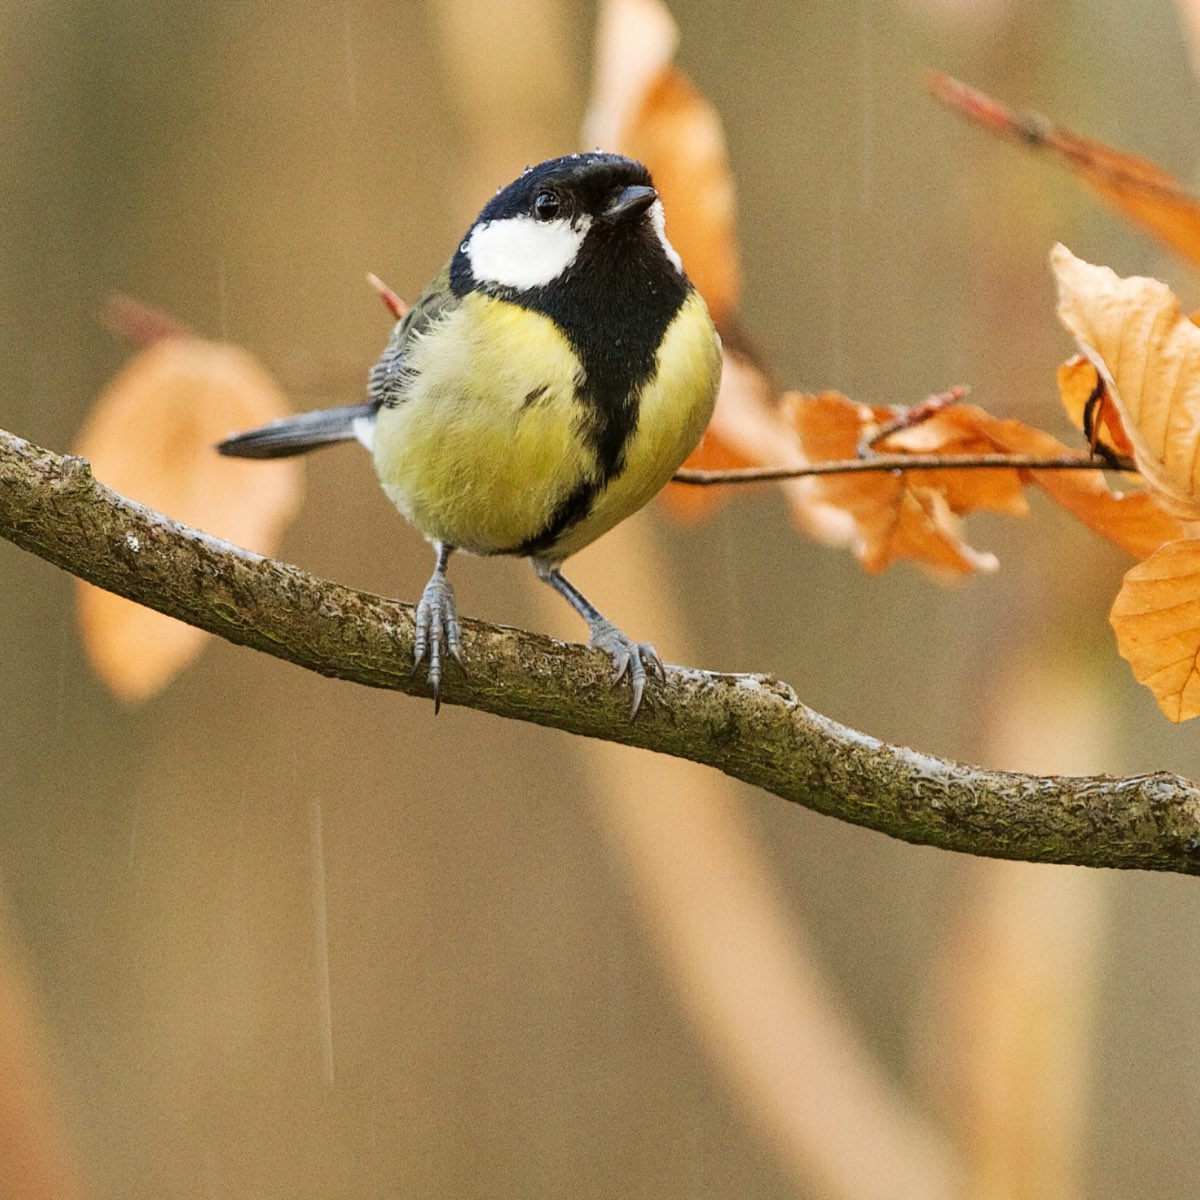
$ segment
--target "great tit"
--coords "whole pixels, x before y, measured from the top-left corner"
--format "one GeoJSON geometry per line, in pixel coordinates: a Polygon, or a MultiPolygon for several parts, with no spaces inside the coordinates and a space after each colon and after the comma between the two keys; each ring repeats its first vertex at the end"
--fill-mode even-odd
{"type": "Polygon", "coordinates": [[[567,155],[530,168],[489,200],[447,265],[393,331],[382,356],[370,373],[366,403],[297,415],[227,439],[217,447],[224,455],[263,459],[297,454],[337,441],[356,439],[370,450],[382,488],[398,509],[435,547],[437,564],[416,611],[415,664],[429,656],[428,681],[439,704],[443,650],[462,664],[459,621],[446,567],[453,550],[529,557],[537,575],[566,599],[590,627],[589,644],[612,655],[615,682],[629,675],[635,716],[650,673],[666,678],[653,646],[634,642],[605,618],[560,572],[562,562],[637,510],[662,488],[701,438],[712,413],[721,373],[720,339],[665,232],[663,207],[644,165],[616,154],[596,152],[567,155]]]}

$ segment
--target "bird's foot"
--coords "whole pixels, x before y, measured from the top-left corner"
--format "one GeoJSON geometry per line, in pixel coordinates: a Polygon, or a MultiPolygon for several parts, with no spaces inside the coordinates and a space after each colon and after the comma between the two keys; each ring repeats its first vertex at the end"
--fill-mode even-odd
{"type": "Polygon", "coordinates": [[[428,581],[416,610],[413,661],[416,670],[428,654],[429,664],[427,677],[434,698],[436,715],[440,708],[440,688],[442,677],[442,653],[444,648],[459,665],[463,666],[460,628],[452,586],[443,574],[437,573],[428,581]]]}
{"type": "Polygon", "coordinates": [[[611,682],[615,685],[628,674],[632,691],[631,720],[636,716],[642,701],[649,676],[654,676],[664,683],[666,678],[664,665],[652,644],[635,642],[609,621],[602,618],[592,624],[588,645],[606,652],[613,658],[614,672],[611,682]]]}

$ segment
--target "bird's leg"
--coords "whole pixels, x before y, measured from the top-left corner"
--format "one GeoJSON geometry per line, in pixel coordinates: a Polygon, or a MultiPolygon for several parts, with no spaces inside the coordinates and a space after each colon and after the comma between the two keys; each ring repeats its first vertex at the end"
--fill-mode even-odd
{"type": "Polygon", "coordinates": [[[421,664],[427,653],[429,658],[428,679],[435,702],[435,714],[440,708],[440,686],[442,674],[442,650],[444,645],[452,658],[462,666],[461,634],[452,587],[445,575],[447,564],[454,547],[439,542],[435,544],[437,558],[434,573],[425,587],[416,610],[414,645],[414,669],[421,664]]]}
{"type": "Polygon", "coordinates": [[[531,562],[538,577],[557,591],[587,623],[590,629],[589,646],[605,651],[612,657],[614,665],[613,684],[617,683],[628,673],[632,691],[631,720],[636,715],[642,700],[648,677],[647,671],[665,682],[665,671],[660,658],[652,645],[645,643],[636,643],[609,621],[561,574],[558,565],[534,558],[531,562]]]}

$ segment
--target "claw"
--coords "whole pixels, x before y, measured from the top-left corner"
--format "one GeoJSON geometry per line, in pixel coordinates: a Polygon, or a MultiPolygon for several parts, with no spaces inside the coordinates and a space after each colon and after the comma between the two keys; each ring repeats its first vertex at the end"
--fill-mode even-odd
{"type": "Polygon", "coordinates": [[[615,686],[628,674],[632,693],[630,720],[634,718],[639,710],[645,693],[649,673],[665,683],[665,670],[660,658],[652,645],[645,643],[636,643],[609,621],[602,619],[593,625],[588,645],[603,650],[612,657],[614,668],[611,683],[615,686]]]}
{"type": "Polygon", "coordinates": [[[444,647],[455,661],[462,665],[461,635],[452,586],[442,573],[436,573],[426,586],[416,610],[413,657],[414,672],[428,654],[429,664],[427,677],[435,702],[435,715],[440,709],[440,689],[442,678],[442,652],[444,647]]]}
{"type": "Polygon", "coordinates": [[[648,643],[638,643],[638,651],[643,661],[651,673],[662,683],[666,683],[666,674],[664,665],[654,646],[648,643]]]}
{"type": "Polygon", "coordinates": [[[665,668],[653,645],[634,642],[608,620],[560,573],[559,563],[534,556],[532,563],[539,578],[557,591],[588,624],[591,632],[588,645],[606,651],[613,660],[614,671],[611,682],[614,686],[628,674],[632,693],[630,720],[635,718],[645,693],[648,674],[666,682],[665,668]]]}

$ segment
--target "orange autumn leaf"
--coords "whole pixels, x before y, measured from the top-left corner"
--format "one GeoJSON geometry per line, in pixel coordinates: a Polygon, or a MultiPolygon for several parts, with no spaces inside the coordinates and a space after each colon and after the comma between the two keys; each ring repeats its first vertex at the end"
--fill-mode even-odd
{"type": "MultiPolygon", "coordinates": [[[[1164,510],[1153,491],[1114,491],[1100,472],[1033,472],[1035,480],[1053,499],[1102,536],[1139,559],[1145,559],[1165,543],[1189,536],[1188,524],[1164,510]]],[[[1087,358],[1079,354],[1059,366],[1057,375],[1062,403],[1069,417],[1080,429],[1084,428],[1083,412],[1099,381],[1099,374],[1087,358]]],[[[1123,457],[1133,457],[1133,448],[1116,407],[1105,388],[1096,419],[1100,445],[1123,457]]],[[[1059,444],[1041,431],[1029,431],[1037,437],[1026,436],[1021,442],[1023,452],[1047,455],[1055,452],[1048,447],[1059,444]]]]}
{"type": "MultiPolygon", "coordinates": [[[[234,430],[252,427],[285,415],[288,406],[273,379],[244,349],[177,334],[152,342],[121,370],[98,399],[78,440],[76,451],[90,460],[96,477],[121,493],[209,533],[261,553],[270,553],[299,504],[302,474],[295,459],[255,464],[217,455],[213,445],[234,430]]],[[[119,697],[143,699],[165,686],[198,652],[208,634],[87,584],[77,585],[78,612],[85,649],[97,674],[119,697]]]]}
{"type": "Polygon", "coordinates": [[[1170,543],[1128,572],[1109,615],[1121,654],[1130,664],[1136,679],[1152,691],[1165,716],[1178,723],[1200,715],[1200,540],[1187,540],[1170,543]]]}
{"type": "MultiPolygon", "coordinates": [[[[1029,511],[1023,497],[1014,496],[1011,489],[1032,482],[1089,528],[1140,560],[1168,541],[1187,535],[1187,525],[1163,510],[1153,494],[1114,491],[1100,470],[965,470],[949,467],[944,470],[920,472],[919,482],[942,490],[956,515],[986,509],[1020,516],[1029,511]]],[[[881,450],[946,455],[1006,454],[1048,460],[1067,458],[1076,453],[1050,434],[1016,420],[999,418],[976,406],[962,405],[945,410],[929,421],[889,437],[882,443],[881,450]]]]}
{"type": "MultiPolygon", "coordinates": [[[[813,481],[820,500],[844,510],[854,521],[853,549],[867,571],[877,574],[900,559],[909,559],[944,577],[962,576],[978,570],[996,570],[998,563],[994,556],[976,551],[963,540],[960,521],[943,492],[923,484],[920,473],[891,472],[825,476],[813,481]]],[[[833,391],[815,395],[789,395],[788,411],[806,456],[813,462],[845,460],[855,457],[855,448],[864,434],[895,417],[899,410],[860,405],[833,391]]]]}
{"type": "Polygon", "coordinates": [[[661,0],[601,0],[594,90],[584,124],[584,144],[628,154],[648,165],[668,217],[668,234],[719,327],[732,315],[740,295],[741,273],[736,239],[734,187],[719,117],[703,96],[672,63],[679,36],[674,22],[661,0]]]}
{"type": "MultiPolygon", "coordinates": [[[[877,452],[966,456],[997,453],[1003,449],[991,434],[996,419],[975,405],[955,405],[920,423],[890,435],[877,445],[877,452]]],[[[1029,508],[1023,493],[1023,480],[1019,471],[1006,469],[968,470],[947,469],[922,471],[914,483],[942,492],[952,512],[962,516],[974,511],[988,511],[1017,516],[1027,515],[1029,508]]]]}
{"type": "Polygon", "coordinates": [[[1094,532],[1139,560],[1144,559],[1166,543],[1187,535],[1187,525],[1162,509],[1154,495],[1148,492],[1113,490],[1099,472],[1077,471],[1041,471],[1031,473],[1037,483],[1056,502],[1094,532]]]}
{"type": "MultiPolygon", "coordinates": [[[[1091,530],[1138,559],[1144,559],[1165,543],[1188,535],[1186,524],[1164,510],[1153,493],[1145,491],[1122,492],[1112,488],[1102,472],[1090,470],[1031,470],[1023,473],[1058,504],[1091,530]]],[[[1015,421],[991,418],[990,434],[997,450],[1007,453],[1029,455],[1044,459],[1058,458],[1071,454],[1070,450],[1050,434],[1015,421]]]]}
{"type": "Polygon", "coordinates": [[[1062,403],[1067,416],[1077,428],[1086,432],[1085,412],[1099,388],[1099,400],[1092,418],[1096,446],[1122,457],[1133,457],[1133,447],[1125,430],[1118,411],[1102,382],[1096,369],[1084,355],[1076,355],[1059,365],[1057,379],[1062,403]]]}
{"type": "MultiPolygon", "coordinates": [[[[982,509],[1020,516],[1029,511],[1021,489],[1033,482],[1090,528],[1137,558],[1145,558],[1166,542],[1187,536],[1188,525],[1164,511],[1152,493],[1113,491],[1101,471],[1012,468],[965,469],[949,467],[892,474],[854,473],[814,480],[824,501],[839,504],[856,519],[859,551],[869,569],[880,569],[899,557],[913,558],[937,569],[945,569],[948,546],[963,543],[957,518],[982,509]],[[887,536],[889,511],[897,522],[904,516],[904,538],[890,547],[877,544],[879,535],[887,536]],[[927,538],[919,536],[915,503],[925,514],[927,538]]],[[[956,405],[878,442],[876,452],[947,456],[1011,455],[1050,461],[1077,455],[1051,435],[1012,419],[1000,419],[973,405],[956,405]]],[[[833,393],[817,397],[796,397],[793,409],[803,449],[814,462],[853,459],[856,444],[905,411],[897,408],[860,406],[833,393]]],[[[969,552],[956,572],[963,573],[975,552],[969,552]]],[[[991,556],[981,556],[990,567],[991,556]]]]}
{"type": "MultiPolygon", "coordinates": [[[[790,429],[779,410],[779,391],[760,366],[737,324],[735,312],[741,289],[741,270],[736,236],[735,191],[720,120],[708,101],[672,63],[678,42],[678,30],[662,0],[603,0],[600,11],[595,80],[583,134],[584,145],[605,147],[639,158],[650,169],[668,216],[668,233],[691,279],[705,299],[725,342],[723,375],[716,411],[702,442],[684,468],[714,470],[779,464],[804,465],[790,429]]],[[[826,541],[843,541],[849,530],[843,514],[813,501],[813,490],[806,480],[785,484],[795,518],[808,535],[826,541]]],[[[731,494],[731,489],[680,485],[665,490],[662,500],[673,514],[689,520],[708,514],[731,494]]]]}
{"type": "Polygon", "coordinates": [[[1134,458],[1143,477],[1167,510],[1189,521],[1200,518],[1200,329],[1183,314],[1177,299],[1163,282],[1143,277],[1120,278],[1109,268],[1085,263],[1057,244],[1050,254],[1059,289],[1058,315],[1104,382],[1130,442],[1134,458]]]}
{"type": "Polygon", "coordinates": [[[1014,112],[993,98],[941,73],[931,72],[928,86],[934,96],[992,132],[1054,155],[1086,185],[1128,217],[1195,264],[1200,265],[1200,200],[1174,176],[1143,158],[1114,149],[1052,124],[1038,114],[1014,112]]]}

